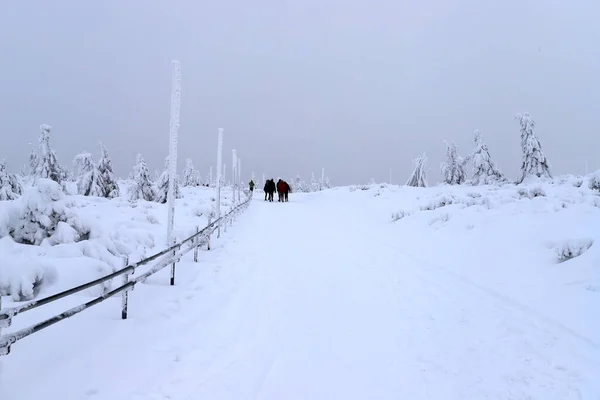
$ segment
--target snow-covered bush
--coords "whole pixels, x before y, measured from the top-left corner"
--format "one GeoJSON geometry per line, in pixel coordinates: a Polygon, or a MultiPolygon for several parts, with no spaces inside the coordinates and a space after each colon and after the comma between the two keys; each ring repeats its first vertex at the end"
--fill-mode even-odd
{"type": "Polygon", "coordinates": [[[600,191],[600,170],[598,170],[590,177],[589,182],[588,184],[590,189],[600,191]]]}
{"type": "Polygon", "coordinates": [[[392,222],[395,222],[403,218],[411,215],[411,213],[404,210],[399,210],[401,211],[393,212],[392,215],[392,222]]]}
{"type": "Polygon", "coordinates": [[[90,236],[91,229],[87,224],[83,223],[65,201],[66,197],[62,191],[62,187],[57,183],[49,179],[38,179],[37,186],[28,188],[21,197],[13,203],[8,215],[7,226],[8,233],[16,242],[25,244],[36,245],[46,244],[50,245],[68,242],[75,242],[86,239],[90,236]]]}
{"type": "Polygon", "coordinates": [[[415,168],[413,172],[409,178],[406,183],[407,186],[418,187],[427,187],[426,172],[426,164],[427,158],[425,154],[416,158],[413,162],[415,164],[415,168]]]}
{"type": "Polygon", "coordinates": [[[137,201],[139,198],[147,201],[153,201],[155,197],[155,191],[151,181],[147,165],[141,154],[138,154],[136,160],[136,164],[133,169],[133,175],[132,177],[133,181],[132,185],[128,187],[128,195],[129,201],[137,201]]]}
{"type": "Polygon", "coordinates": [[[536,197],[544,197],[546,196],[546,192],[540,187],[533,187],[531,188],[521,188],[517,190],[517,194],[518,194],[520,198],[527,198],[532,199],[536,197]]]}
{"type": "Polygon", "coordinates": [[[542,150],[542,146],[534,132],[535,123],[528,113],[516,116],[520,124],[522,156],[521,177],[517,183],[521,183],[530,178],[552,178],[549,164],[542,150]]]}
{"type": "Polygon", "coordinates": [[[579,256],[589,249],[593,243],[593,239],[580,239],[578,240],[568,240],[555,246],[555,250],[557,255],[558,262],[563,262],[579,256]]]}
{"type": "Polygon", "coordinates": [[[101,156],[100,160],[98,164],[98,170],[101,176],[102,192],[103,197],[108,198],[115,198],[120,196],[120,192],[116,177],[115,177],[112,166],[112,162],[108,154],[106,147],[102,144],[100,144],[101,150],[101,156]]]}
{"type": "Polygon", "coordinates": [[[0,201],[13,200],[20,196],[23,191],[22,185],[16,175],[10,174],[6,171],[6,161],[1,159],[0,164],[0,201]]]}
{"type": "Polygon", "coordinates": [[[50,179],[60,184],[66,179],[66,171],[59,163],[55,153],[50,144],[50,137],[51,127],[48,125],[44,124],[40,126],[41,131],[39,137],[39,155],[34,156],[32,162],[35,167],[35,174],[36,179],[50,179]]]}
{"type": "MultiPolygon", "coordinates": [[[[165,167],[156,184],[155,189],[155,194],[154,201],[162,204],[166,203],[168,198],[169,180],[169,157],[167,156],[165,163],[165,167]]],[[[182,198],[183,196],[180,191],[177,176],[174,183],[174,190],[175,198],[182,198]]]]}
{"type": "Polygon", "coordinates": [[[80,153],[75,159],[81,164],[81,174],[77,184],[78,195],[104,197],[104,186],[103,179],[97,167],[94,162],[91,153],[80,153]]]}
{"type": "Polygon", "coordinates": [[[465,182],[466,178],[466,173],[465,169],[466,163],[463,157],[460,156],[458,152],[458,148],[454,142],[445,142],[446,146],[446,161],[441,164],[441,172],[445,183],[452,185],[459,185],[465,182]]]}
{"type": "Polygon", "coordinates": [[[476,147],[471,157],[473,164],[473,170],[472,185],[485,185],[503,182],[507,180],[506,179],[500,170],[494,164],[491,159],[487,145],[483,140],[483,136],[479,130],[474,130],[474,140],[476,147]]]}

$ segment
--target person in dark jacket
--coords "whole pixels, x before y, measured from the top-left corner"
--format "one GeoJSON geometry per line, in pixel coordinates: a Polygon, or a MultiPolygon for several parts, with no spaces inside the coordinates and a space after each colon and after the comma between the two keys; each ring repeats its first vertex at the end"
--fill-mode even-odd
{"type": "Polygon", "coordinates": [[[265,201],[267,201],[267,199],[269,191],[269,180],[266,180],[264,186],[263,191],[264,189],[265,197],[265,201]]]}
{"type": "Polygon", "coordinates": [[[252,179],[249,183],[249,187],[251,192],[253,192],[255,184],[252,179]]]}
{"type": "Polygon", "coordinates": [[[274,180],[275,179],[271,179],[266,182],[265,187],[266,191],[268,195],[268,201],[272,202],[274,199],[273,200],[275,189],[276,191],[276,186],[274,180]]]}
{"type": "Polygon", "coordinates": [[[288,202],[288,200],[289,192],[291,191],[291,187],[290,186],[285,180],[284,182],[285,186],[284,197],[284,201],[287,202],[288,202]]]}
{"type": "Polygon", "coordinates": [[[284,194],[286,189],[286,185],[284,181],[280,179],[279,179],[277,183],[278,200],[279,202],[283,202],[284,200],[284,194]]]}

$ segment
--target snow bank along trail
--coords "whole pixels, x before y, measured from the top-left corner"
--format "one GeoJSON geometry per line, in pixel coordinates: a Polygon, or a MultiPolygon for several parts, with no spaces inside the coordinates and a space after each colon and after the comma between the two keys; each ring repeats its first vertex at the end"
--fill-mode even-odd
{"type": "MultiPolygon", "coordinates": [[[[45,371],[36,388],[23,387],[4,398],[25,400],[41,398],[84,399],[288,399],[597,399],[600,393],[598,343],[579,336],[481,288],[402,254],[383,228],[384,221],[376,221],[365,212],[340,198],[312,194],[292,196],[289,203],[267,203],[258,198],[226,235],[231,236],[209,253],[201,253],[199,265],[183,260],[178,269],[178,288],[146,287],[148,304],[135,308],[129,321],[104,321],[93,346],[79,346],[77,354],[66,354],[45,371]]],[[[103,316],[101,312],[87,318],[90,325],[103,316]]],[[[18,368],[6,361],[3,368],[18,368]]],[[[20,372],[9,372],[14,379],[20,372]]]]}

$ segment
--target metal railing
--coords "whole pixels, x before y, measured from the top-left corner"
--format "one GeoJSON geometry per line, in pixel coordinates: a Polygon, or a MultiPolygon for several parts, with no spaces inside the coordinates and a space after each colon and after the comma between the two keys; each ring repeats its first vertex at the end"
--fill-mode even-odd
{"type": "Polygon", "coordinates": [[[123,268],[105,276],[72,288],[41,299],[32,301],[18,306],[2,309],[2,300],[0,295],[0,356],[10,354],[11,346],[20,340],[59,322],[71,317],[120,293],[122,294],[121,319],[127,319],[128,311],[128,294],[136,284],[144,282],[147,278],[171,264],[170,286],[175,284],[175,266],[182,256],[194,248],[194,262],[198,262],[198,251],[199,247],[206,244],[210,251],[210,238],[212,233],[218,230],[220,235],[221,227],[226,231],[228,224],[232,224],[235,217],[246,209],[250,203],[251,195],[245,200],[225,215],[211,222],[210,217],[208,225],[191,236],[172,246],[140,261],[130,264],[125,257],[123,268]],[[25,312],[38,308],[87,289],[111,280],[119,276],[123,279],[121,285],[87,302],[67,310],[59,314],[9,334],[1,335],[2,328],[7,328],[11,326],[13,318],[25,312]],[[147,265],[163,256],[167,256],[144,273],[131,279],[137,268],[147,265]]]}

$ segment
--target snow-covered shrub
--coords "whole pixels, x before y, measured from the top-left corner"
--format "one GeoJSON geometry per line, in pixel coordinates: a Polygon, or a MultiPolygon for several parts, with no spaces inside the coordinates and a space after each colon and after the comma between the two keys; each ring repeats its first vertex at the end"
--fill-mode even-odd
{"type": "Polygon", "coordinates": [[[558,262],[563,262],[579,256],[589,249],[593,245],[593,240],[586,238],[587,239],[572,240],[568,240],[555,246],[555,250],[557,255],[558,262]]]}
{"type": "Polygon", "coordinates": [[[13,174],[9,174],[6,170],[6,161],[1,159],[0,164],[0,201],[14,200],[22,194],[23,190],[22,186],[17,177],[13,174]]]}
{"type": "Polygon", "coordinates": [[[429,201],[428,205],[421,206],[421,211],[430,211],[453,204],[457,203],[457,198],[452,195],[443,194],[429,201]]]}
{"type": "Polygon", "coordinates": [[[28,188],[21,197],[13,203],[8,215],[7,226],[8,233],[16,242],[25,244],[36,245],[45,244],[52,245],[65,242],[75,242],[87,239],[92,229],[82,222],[66,202],[66,197],[62,191],[62,187],[54,181],[47,179],[39,179],[37,186],[28,188]]]}
{"type": "Polygon", "coordinates": [[[521,177],[517,183],[521,183],[530,178],[552,178],[549,164],[542,150],[542,146],[534,132],[535,123],[528,113],[516,116],[520,123],[522,156],[521,177]]]}
{"type": "Polygon", "coordinates": [[[141,154],[138,154],[136,158],[136,164],[133,169],[133,183],[128,189],[128,195],[129,201],[137,201],[139,198],[147,201],[153,201],[155,197],[155,191],[151,181],[147,165],[141,154]]]}
{"type": "Polygon", "coordinates": [[[520,198],[527,198],[532,199],[536,197],[545,197],[546,195],[545,191],[540,187],[533,187],[531,188],[521,188],[517,190],[517,194],[518,194],[520,198]]]}
{"type": "Polygon", "coordinates": [[[451,217],[451,214],[447,213],[442,213],[433,217],[429,220],[429,225],[432,225],[438,222],[444,223],[448,221],[451,217]]]}
{"type": "MultiPolygon", "coordinates": [[[[156,184],[155,189],[155,194],[154,201],[162,204],[166,203],[168,198],[169,180],[169,157],[167,156],[165,163],[165,167],[156,184]]],[[[174,183],[174,190],[175,198],[182,198],[183,196],[180,191],[177,176],[174,183]]]]}
{"type": "Polygon", "coordinates": [[[81,174],[77,184],[77,189],[79,195],[90,196],[104,197],[104,182],[99,170],[95,164],[90,153],[82,153],[75,157],[81,165],[81,174]]]}
{"type": "Polygon", "coordinates": [[[392,215],[392,222],[395,222],[403,218],[411,215],[411,213],[404,210],[399,210],[401,211],[393,212],[392,215]]]}
{"type": "Polygon", "coordinates": [[[466,178],[466,173],[465,169],[466,163],[463,157],[460,156],[458,152],[458,148],[454,142],[445,142],[446,146],[446,161],[441,164],[441,171],[444,182],[451,185],[459,185],[465,182],[466,178]]]}
{"type": "Polygon", "coordinates": [[[418,187],[427,187],[426,172],[425,167],[426,169],[426,164],[427,158],[425,154],[421,155],[423,156],[419,156],[412,162],[415,164],[415,168],[413,172],[409,178],[406,183],[407,186],[418,187]]]}
{"type": "Polygon", "coordinates": [[[471,157],[470,157],[473,163],[473,176],[471,182],[474,185],[487,185],[489,184],[505,182],[506,179],[500,170],[494,164],[491,159],[487,145],[483,140],[483,136],[479,130],[474,130],[474,140],[476,147],[471,157]]]}
{"type": "Polygon", "coordinates": [[[597,170],[590,178],[588,184],[590,189],[600,191],[600,170],[597,170]]]}
{"type": "Polygon", "coordinates": [[[31,161],[35,167],[35,170],[34,174],[37,179],[50,179],[60,184],[66,179],[66,171],[59,163],[55,153],[50,144],[50,138],[51,126],[44,124],[40,126],[39,145],[39,155],[36,155],[31,161]]]}
{"type": "Polygon", "coordinates": [[[103,197],[111,199],[114,198],[119,197],[120,192],[116,177],[115,177],[112,166],[112,162],[108,154],[106,147],[102,144],[100,144],[101,150],[101,156],[100,160],[98,164],[98,170],[100,174],[101,178],[102,188],[103,197]]]}

